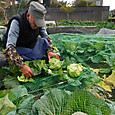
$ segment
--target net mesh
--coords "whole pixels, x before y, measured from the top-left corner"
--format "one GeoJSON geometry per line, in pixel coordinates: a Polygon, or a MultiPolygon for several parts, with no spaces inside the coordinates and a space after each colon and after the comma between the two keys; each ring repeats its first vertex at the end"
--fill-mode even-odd
{"type": "MultiPolygon", "coordinates": [[[[91,88],[92,84],[99,82],[98,75],[96,72],[91,71],[91,68],[96,69],[104,68],[105,69],[110,69],[114,70],[115,68],[115,35],[104,35],[84,34],[61,33],[59,34],[55,34],[49,35],[52,39],[54,47],[57,47],[60,53],[60,60],[67,63],[69,60],[69,64],[76,63],[81,63],[84,67],[84,69],[80,76],[74,79],[67,76],[67,72],[64,72],[61,68],[57,73],[57,74],[49,76],[44,73],[35,77],[34,78],[34,82],[21,83],[15,82],[17,79],[12,76],[10,80],[16,80],[13,82],[11,82],[16,84],[17,87],[11,89],[12,93],[8,95],[10,100],[18,107],[17,112],[19,114],[24,115],[28,114],[35,115],[48,115],[71,115],[77,111],[86,113],[90,115],[92,113],[101,115],[101,114],[105,115],[109,115],[111,113],[115,113],[114,105],[110,104],[111,108],[111,109],[106,105],[104,101],[100,100],[98,100],[95,96],[88,92],[81,89],[86,89],[91,88]],[[19,86],[17,86],[18,83],[19,86]],[[69,95],[72,94],[71,96],[69,95]]],[[[93,89],[97,90],[101,92],[101,96],[106,94],[108,95],[108,93],[104,92],[104,89],[100,87],[95,88],[95,84],[91,91],[93,91],[93,89]]],[[[10,82],[8,77],[4,79],[4,84],[5,82],[8,87],[10,82]]],[[[16,114],[16,111],[13,111],[13,114],[16,114]]],[[[111,103],[110,101],[107,102],[111,103]]],[[[113,77],[115,77],[114,74],[113,77]]],[[[4,93],[5,95],[5,90],[4,93]]],[[[103,97],[106,98],[108,97],[103,97]]]]}
{"type": "MultiPolygon", "coordinates": [[[[81,63],[87,68],[93,68],[97,69],[104,68],[108,68],[115,67],[115,35],[102,35],[78,34],[73,34],[64,33],[60,34],[54,34],[50,35],[53,41],[53,45],[57,47],[59,49],[60,53],[60,60],[66,61],[66,57],[68,57],[71,63],[81,63]]],[[[28,83],[24,84],[30,93],[39,92],[43,91],[42,93],[36,94],[38,95],[42,95],[46,89],[47,90],[55,89],[59,88],[63,89],[68,87],[74,88],[66,81],[60,80],[60,75],[55,75],[53,76],[46,76],[41,78],[35,79],[37,80],[33,83],[28,83]]],[[[77,81],[79,85],[79,80],[81,78],[78,78],[78,80],[77,81]]]]}
{"type": "MultiPolygon", "coordinates": [[[[61,52],[61,58],[64,59],[65,59],[66,56],[70,55],[70,58],[75,58],[75,62],[81,62],[83,65],[88,66],[90,63],[91,65],[89,66],[94,66],[95,64],[99,64],[103,62],[104,61],[106,61],[105,57],[111,58],[111,60],[113,59],[114,61],[115,57],[115,35],[101,35],[79,34],[57,34],[55,35],[51,35],[51,36],[53,40],[53,44],[54,44],[58,47],[61,52]]],[[[96,67],[97,69],[97,66],[96,67]]]]}

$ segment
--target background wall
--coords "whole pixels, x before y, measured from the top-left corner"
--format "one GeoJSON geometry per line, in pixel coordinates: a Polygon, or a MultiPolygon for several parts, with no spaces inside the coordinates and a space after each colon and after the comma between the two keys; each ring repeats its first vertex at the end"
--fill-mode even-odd
{"type": "MultiPolygon", "coordinates": [[[[70,18],[73,22],[75,20],[78,21],[108,21],[109,13],[109,6],[91,6],[87,7],[83,6],[85,7],[75,7],[75,10],[74,11],[70,13],[70,18]]],[[[46,21],[54,21],[67,20],[67,16],[65,12],[61,10],[59,9],[61,8],[47,8],[46,21]]],[[[18,9],[17,9],[11,8],[13,9],[7,9],[8,18],[11,18],[12,16],[17,14],[18,9]]],[[[25,11],[27,9],[21,9],[21,12],[25,11]]]]}
{"type": "MultiPolygon", "coordinates": [[[[70,13],[70,18],[71,20],[82,21],[108,21],[109,13],[109,7],[107,6],[92,6],[88,7],[75,7],[75,10],[74,11],[70,13]]],[[[55,21],[66,20],[67,18],[66,13],[63,11],[62,11],[58,8],[47,8],[47,12],[48,11],[46,15],[46,20],[57,20],[55,21]]]]}

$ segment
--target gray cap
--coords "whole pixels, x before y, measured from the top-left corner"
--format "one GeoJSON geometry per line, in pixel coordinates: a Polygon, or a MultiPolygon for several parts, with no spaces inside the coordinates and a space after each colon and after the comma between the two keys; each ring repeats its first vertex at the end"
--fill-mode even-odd
{"type": "Polygon", "coordinates": [[[37,2],[32,2],[31,1],[30,6],[28,10],[29,13],[33,16],[35,24],[39,27],[45,27],[46,26],[45,21],[45,13],[47,12],[45,7],[41,4],[40,4],[37,2]]]}

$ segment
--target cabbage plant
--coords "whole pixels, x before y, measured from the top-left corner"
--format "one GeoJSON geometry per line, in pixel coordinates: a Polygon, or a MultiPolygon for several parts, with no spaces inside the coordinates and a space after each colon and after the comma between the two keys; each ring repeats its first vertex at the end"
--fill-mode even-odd
{"type": "Polygon", "coordinates": [[[17,79],[21,82],[34,82],[34,79],[25,77],[22,73],[22,76],[18,76],[17,79]]]}
{"type": "Polygon", "coordinates": [[[61,68],[61,61],[56,58],[55,59],[54,57],[50,59],[49,62],[49,68],[52,69],[57,70],[61,68]]]}
{"type": "Polygon", "coordinates": [[[36,108],[37,112],[38,110],[39,115],[71,115],[77,112],[81,112],[88,115],[111,115],[111,110],[109,106],[107,105],[103,99],[100,99],[96,97],[91,93],[89,91],[83,90],[77,90],[73,92],[71,92],[60,90],[55,89],[44,95],[34,103],[33,108],[36,108]]]}
{"type": "Polygon", "coordinates": [[[83,71],[83,67],[81,63],[77,64],[73,63],[74,64],[69,64],[71,65],[67,66],[67,70],[69,76],[70,75],[72,77],[76,77],[80,76],[81,72],[83,71]]]}

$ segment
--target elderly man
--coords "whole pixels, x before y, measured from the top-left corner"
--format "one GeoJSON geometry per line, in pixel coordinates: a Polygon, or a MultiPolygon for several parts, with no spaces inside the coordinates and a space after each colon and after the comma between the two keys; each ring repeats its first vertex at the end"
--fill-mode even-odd
{"type": "Polygon", "coordinates": [[[52,57],[57,57],[55,58],[59,59],[59,56],[53,53],[52,41],[51,40],[46,31],[45,26],[45,15],[46,11],[45,7],[37,2],[31,2],[30,5],[29,9],[25,12],[11,18],[8,25],[7,31],[3,38],[3,44],[6,52],[5,53],[6,56],[8,60],[10,59],[21,71],[23,75],[29,78],[30,77],[32,77],[33,73],[30,68],[26,65],[24,64],[24,60],[28,60],[28,61],[40,59],[43,59],[44,56],[47,51],[48,59],[49,59],[52,57]],[[37,38],[40,34],[41,38],[37,38]]]}

